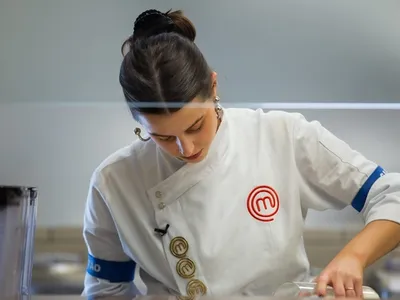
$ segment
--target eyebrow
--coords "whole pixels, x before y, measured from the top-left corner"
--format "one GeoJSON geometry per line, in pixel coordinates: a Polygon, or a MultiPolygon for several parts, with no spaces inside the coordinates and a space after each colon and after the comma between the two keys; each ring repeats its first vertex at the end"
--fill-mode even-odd
{"type": "MultiPolygon", "coordinates": [[[[190,129],[196,125],[201,121],[204,119],[204,115],[200,117],[196,120],[196,121],[185,130],[186,131],[190,130],[190,129]]],[[[166,135],[150,132],[149,133],[150,135],[160,137],[170,137],[170,135],[166,135]]]]}

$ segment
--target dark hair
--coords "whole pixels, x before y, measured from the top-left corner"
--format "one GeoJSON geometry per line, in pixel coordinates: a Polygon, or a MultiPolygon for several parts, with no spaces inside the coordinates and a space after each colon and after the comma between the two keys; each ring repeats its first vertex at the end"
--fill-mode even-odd
{"type": "Polygon", "coordinates": [[[210,97],[212,91],[211,70],[201,52],[194,42],[196,35],[196,29],[192,23],[180,10],[163,13],[156,10],[147,10],[138,16],[135,22],[133,34],[122,44],[121,51],[124,57],[121,67],[119,79],[126,100],[134,117],[139,113],[161,114],[172,113],[179,110],[182,106],[196,98],[206,99],[210,97]],[[123,53],[128,45],[128,52],[123,53]]]}

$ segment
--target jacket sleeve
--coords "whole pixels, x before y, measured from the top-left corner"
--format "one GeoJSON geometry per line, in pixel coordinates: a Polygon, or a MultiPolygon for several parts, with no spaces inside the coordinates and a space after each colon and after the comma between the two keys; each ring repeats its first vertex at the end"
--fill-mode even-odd
{"type": "Polygon", "coordinates": [[[335,136],[316,121],[309,122],[301,114],[293,114],[293,145],[295,160],[300,180],[299,190],[303,207],[317,210],[340,209],[350,205],[363,216],[366,224],[376,220],[388,220],[400,223],[400,173],[387,173],[383,168],[353,149],[347,144],[335,136]]]}
{"type": "Polygon", "coordinates": [[[125,254],[114,222],[107,205],[98,189],[93,183],[91,183],[85,208],[83,236],[88,250],[88,263],[85,278],[83,296],[87,297],[110,296],[135,296],[141,294],[134,283],[136,269],[136,263],[125,254]]]}

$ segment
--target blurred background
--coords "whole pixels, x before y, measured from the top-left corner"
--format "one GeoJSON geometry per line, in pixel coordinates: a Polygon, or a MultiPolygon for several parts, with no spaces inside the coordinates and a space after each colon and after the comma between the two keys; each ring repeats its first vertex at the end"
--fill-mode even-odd
{"type": "MultiPolygon", "coordinates": [[[[131,118],[123,99],[118,81],[121,43],[131,34],[135,17],[147,9],[182,9],[195,24],[198,32],[197,44],[219,76],[219,93],[223,105],[258,106],[302,112],[308,119],[316,119],[351,146],[389,171],[400,172],[399,148],[400,106],[400,0],[352,1],[220,0],[216,1],[152,0],[83,0],[54,1],[48,0],[0,0],[0,185],[29,185],[39,187],[38,229],[36,236],[36,274],[38,290],[51,293],[59,286],[69,293],[75,293],[81,288],[86,254],[81,234],[84,207],[91,173],[106,156],[136,139],[133,130],[137,125],[131,118]],[[59,268],[48,272],[48,261],[59,263],[59,268]],[[42,285],[52,275],[52,287],[42,285]]],[[[338,212],[310,213],[307,222],[306,245],[313,267],[321,269],[362,226],[362,219],[351,208],[338,212]]],[[[385,280],[387,285],[400,287],[400,279],[385,280]]],[[[381,268],[381,262],[371,272],[381,268]]]]}

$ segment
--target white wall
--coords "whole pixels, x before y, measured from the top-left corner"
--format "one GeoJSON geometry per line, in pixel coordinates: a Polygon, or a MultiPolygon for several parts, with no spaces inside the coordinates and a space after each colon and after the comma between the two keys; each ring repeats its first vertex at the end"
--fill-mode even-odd
{"type": "MultiPolygon", "coordinates": [[[[105,156],[134,139],[133,129],[135,125],[125,108],[118,83],[121,41],[130,33],[135,16],[147,8],[183,8],[197,25],[199,45],[219,75],[220,92],[223,102],[266,102],[270,101],[319,102],[400,102],[400,19],[397,15],[400,7],[399,1],[333,1],[329,2],[311,1],[252,1],[246,6],[240,0],[200,1],[127,1],[85,0],[54,1],[3,0],[0,4],[0,184],[24,184],[40,186],[39,226],[80,225],[90,173],[105,156]]],[[[400,123],[400,111],[327,111],[301,110],[307,117],[320,120],[327,127],[354,147],[389,170],[400,171],[398,130],[400,123]]],[[[361,224],[358,216],[349,210],[341,213],[312,214],[308,221],[308,227],[346,227],[361,224]]]]}

